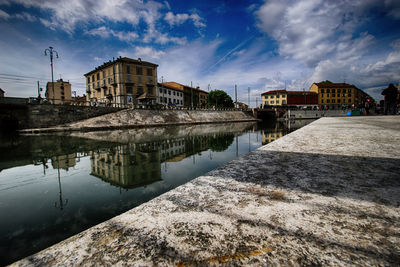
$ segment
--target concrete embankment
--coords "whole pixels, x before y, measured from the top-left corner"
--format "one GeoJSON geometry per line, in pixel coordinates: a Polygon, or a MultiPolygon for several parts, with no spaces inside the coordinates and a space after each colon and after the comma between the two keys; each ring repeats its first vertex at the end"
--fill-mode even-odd
{"type": "Polygon", "coordinates": [[[98,225],[23,260],[16,262],[13,266],[46,265],[56,266],[87,265],[134,265],[138,266],[165,265],[246,265],[255,266],[299,265],[348,266],[397,266],[400,260],[400,116],[322,118],[251,153],[110,220],[98,225]]]}
{"type": "Polygon", "coordinates": [[[255,118],[244,112],[231,110],[224,111],[204,110],[155,110],[133,109],[128,109],[117,112],[100,116],[77,122],[66,124],[56,127],[37,129],[30,129],[19,131],[23,133],[60,132],[65,131],[90,131],[99,130],[120,129],[157,126],[179,125],[192,124],[217,123],[236,122],[253,121],[257,121],[255,118]]]}

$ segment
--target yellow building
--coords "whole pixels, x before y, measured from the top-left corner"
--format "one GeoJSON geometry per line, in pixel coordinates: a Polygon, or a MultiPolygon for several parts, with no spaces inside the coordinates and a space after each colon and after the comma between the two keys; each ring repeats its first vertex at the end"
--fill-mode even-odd
{"type": "Polygon", "coordinates": [[[112,149],[99,152],[91,152],[91,175],[98,177],[107,182],[125,188],[133,188],[150,184],[161,180],[161,165],[159,153],[158,151],[138,151],[136,145],[132,143],[132,146],[125,145],[117,146],[112,149]]]}
{"type": "Polygon", "coordinates": [[[86,77],[87,99],[92,104],[106,105],[147,104],[155,104],[156,99],[157,69],[158,65],[138,59],[137,60],[125,57],[119,57],[118,59],[107,62],[84,75],[86,77]]]}
{"type": "Polygon", "coordinates": [[[45,96],[48,101],[53,104],[70,104],[72,101],[71,89],[71,85],[68,81],[64,81],[61,79],[54,82],[55,83],[49,82],[47,83],[46,88],[45,96]],[[54,84],[54,92],[53,89],[53,85],[54,84]]]}
{"type": "Polygon", "coordinates": [[[360,89],[353,85],[343,83],[319,82],[321,83],[313,83],[309,90],[318,94],[318,104],[321,105],[334,106],[349,105],[353,105],[357,106],[359,105],[368,98],[372,98],[366,93],[360,89]]]}

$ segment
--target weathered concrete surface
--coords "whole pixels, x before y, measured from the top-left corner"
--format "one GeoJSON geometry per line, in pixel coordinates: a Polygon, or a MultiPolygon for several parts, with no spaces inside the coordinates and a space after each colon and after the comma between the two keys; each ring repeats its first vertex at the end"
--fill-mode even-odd
{"type": "Polygon", "coordinates": [[[120,129],[157,126],[180,125],[194,124],[234,122],[257,121],[255,118],[242,111],[224,111],[202,110],[156,110],[134,109],[127,109],[118,112],[84,120],[78,122],[66,124],[61,126],[45,129],[31,129],[20,131],[23,133],[57,132],[76,131],[108,130],[113,129],[120,129]]]}
{"type": "Polygon", "coordinates": [[[400,256],[400,115],[387,117],[323,118],[218,169],[127,212],[14,264],[14,266],[45,265],[57,266],[74,265],[135,265],[139,266],[160,265],[221,265],[284,266],[313,265],[336,266],[399,266],[400,256]]]}

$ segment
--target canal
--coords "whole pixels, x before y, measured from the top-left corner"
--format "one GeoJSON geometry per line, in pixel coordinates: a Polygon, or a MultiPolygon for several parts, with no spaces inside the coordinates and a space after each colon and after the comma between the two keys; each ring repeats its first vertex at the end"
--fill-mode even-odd
{"type": "Polygon", "coordinates": [[[294,121],[290,123],[257,124],[250,122],[242,123],[214,124],[135,129],[131,130],[104,131],[81,133],[76,132],[66,135],[18,136],[1,137],[0,144],[0,265],[5,265],[32,254],[106,220],[118,215],[214,169],[236,158],[246,154],[312,121],[294,121]]]}

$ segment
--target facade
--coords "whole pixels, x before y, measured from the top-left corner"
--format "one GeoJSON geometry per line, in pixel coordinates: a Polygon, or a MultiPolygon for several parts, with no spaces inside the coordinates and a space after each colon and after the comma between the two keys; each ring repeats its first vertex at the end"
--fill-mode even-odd
{"type": "Polygon", "coordinates": [[[0,88],[0,97],[4,97],[5,93],[5,91],[0,88]]]}
{"type": "Polygon", "coordinates": [[[247,110],[248,109],[248,105],[244,103],[240,102],[235,102],[234,105],[235,108],[238,109],[243,109],[247,110]]]}
{"type": "Polygon", "coordinates": [[[125,57],[119,57],[118,59],[107,62],[84,75],[86,79],[87,94],[86,99],[92,103],[90,104],[109,105],[149,104],[155,104],[157,92],[156,93],[157,70],[158,65],[150,62],[143,61],[139,58],[137,60],[125,57]]]}
{"type": "Polygon", "coordinates": [[[311,92],[298,91],[276,90],[272,90],[262,94],[262,106],[291,106],[318,105],[318,97],[317,93],[311,92]]]}
{"type": "Polygon", "coordinates": [[[157,103],[160,104],[168,106],[182,107],[184,106],[183,87],[173,85],[165,83],[158,83],[157,96],[157,103]]]}
{"type": "Polygon", "coordinates": [[[54,83],[54,93],[53,91],[53,87],[52,82],[48,82],[46,86],[46,89],[45,96],[47,100],[48,101],[53,104],[69,104],[72,102],[71,89],[71,85],[68,81],[64,81],[60,79],[55,82],[54,83]]]}
{"type": "Polygon", "coordinates": [[[199,107],[204,108],[206,105],[206,101],[208,93],[204,91],[199,89],[199,87],[196,88],[184,85],[174,82],[167,82],[162,84],[167,85],[177,88],[178,88],[183,91],[183,103],[184,107],[199,107]]]}
{"type": "Polygon", "coordinates": [[[318,105],[323,105],[332,107],[346,105],[351,105],[358,106],[362,104],[366,99],[371,98],[368,94],[363,91],[355,86],[345,83],[336,83],[323,82],[319,83],[313,83],[309,90],[310,92],[314,92],[318,94],[318,105]]]}

